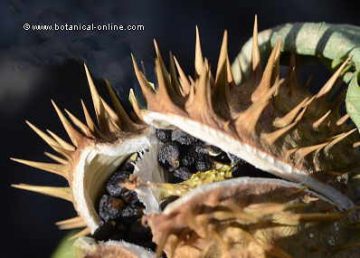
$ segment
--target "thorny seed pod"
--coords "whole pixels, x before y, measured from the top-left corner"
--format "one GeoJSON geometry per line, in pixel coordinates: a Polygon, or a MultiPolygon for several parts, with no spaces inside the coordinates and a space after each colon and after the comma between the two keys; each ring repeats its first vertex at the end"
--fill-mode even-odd
{"type": "Polygon", "coordinates": [[[193,191],[184,197],[172,203],[160,214],[152,214],[144,217],[144,221],[151,226],[155,242],[171,257],[328,257],[354,257],[358,256],[358,250],[350,250],[343,247],[354,245],[359,239],[359,234],[351,234],[353,221],[350,217],[354,214],[341,213],[328,201],[313,192],[302,189],[297,185],[279,179],[247,178],[238,178],[208,185],[193,191]]]}
{"type": "Polygon", "coordinates": [[[155,46],[156,57],[155,62],[156,84],[149,82],[133,57],[133,66],[147,105],[141,108],[132,90],[129,97],[134,112],[130,115],[124,109],[112,87],[107,85],[112,104],[108,104],[99,94],[85,65],[96,118],[91,117],[86,105],[82,102],[85,123],[66,110],[67,115],[53,102],[56,111],[71,141],[67,142],[50,131],[44,132],[29,122],[29,126],[59,155],[47,154],[56,163],[46,163],[15,159],[15,161],[59,175],[67,179],[69,187],[63,188],[20,184],[15,187],[61,198],[73,203],[79,216],[57,223],[61,229],[82,228],[80,232],[74,236],[82,257],[149,257],[155,254],[171,257],[354,257],[360,256],[357,214],[352,178],[356,176],[360,163],[360,154],[355,147],[360,140],[358,130],[346,121],[349,115],[342,115],[340,108],[345,96],[341,93],[333,102],[329,97],[339,78],[351,62],[350,58],[346,59],[318,92],[313,94],[296,80],[295,62],[291,62],[286,76],[282,78],[279,61],[282,44],[281,39],[274,44],[263,70],[261,60],[265,58],[258,44],[257,20],[255,19],[251,58],[246,64],[249,69],[246,76],[236,62],[232,70],[227,52],[227,32],[225,31],[215,76],[211,72],[208,60],[203,57],[198,30],[196,30],[195,61],[195,75],[186,76],[175,56],[170,55],[170,70],[166,68],[156,41],[155,46]],[[213,152],[201,160],[195,155],[195,162],[186,157],[187,165],[200,164],[194,173],[185,167],[180,167],[182,183],[169,184],[169,173],[158,160],[175,169],[177,174],[183,158],[195,144],[205,144],[225,155],[225,165],[209,156],[218,154],[213,152]],[[236,175],[240,176],[243,163],[249,164],[280,179],[260,178],[232,178],[236,167],[236,175]],[[143,222],[150,227],[157,249],[146,244],[149,239],[135,239],[131,236],[145,232],[138,219],[144,213],[143,222]],[[121,165],[130,161],[133,165],[133,171],[124,171],[125,177],[120,177],[117,190],[113,175],[121,165]],[[107,215],[109,206],[112,215],[106,223],[99,216],[99,199],[102,195],[101,204],[107,215]],[[120,228],[117,237],[106,237],[106,228],[120,228]],[[125,188],[129,189],[127,197],[120,195],[125,188]],[[100,232],[102,241],[96,241],[96,236],[100,232]],[[90,233],[95,238],[82,238],[90,233]],[[338,180],[347,177],[349,182],[338,180]],[[124,233],[131,233],[128,238],[124,233]]]}

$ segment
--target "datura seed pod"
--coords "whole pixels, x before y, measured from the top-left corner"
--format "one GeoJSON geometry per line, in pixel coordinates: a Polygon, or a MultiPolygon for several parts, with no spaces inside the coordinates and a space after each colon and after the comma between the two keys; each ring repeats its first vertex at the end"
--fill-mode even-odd
{"type": "Polygon", "coordinates": [[[187,76],[176,58],[171,53],[168,70],[155,41],[155,65],[156,83],[149,82],[132,55],[133,65],[147,107],[141,106],[132,89],[129,95],[132,111],[125,110],[113,88],[107,83],[111,104],[100,96],[86,65],[85,69],[96,117],[92,118],[86,104],[81,101],[85,121],[80,120],[67,110],[63,111],[53,102],[54,107],[69,137],[70,143],[49,130],[44,132],[30,122],[26,122],[57,154],[47,154],[55,163],[36,162],[20,159],[14,161],[65,177],[69,187],[37,186],[18,183],[14,187],[62,198],[73,203],[78,216],[56,223],[62,229],[82,229],[74,237],[79,257],[150,257],[154,256],[181,257],[354,257],[360,256],[356,197],[357,187],[355,179],[360,165],[359,132],[341,108],[345,94],[334,94],[338,82],[353,63],[351,57],[344,58],[328,81],[314,94],[298,81],[294,55],[289,63],[286,76],[280,70],[280,57],[282,49],[287,51],[281,34],[277,41],[266,43],[271,52],[268,56],[263,49],[264,42],[258,42],[257,19],[255,20],[251,52],[241,53],[241,62],[235,62],[231,68],[227,51],[228,35],[225,30],[216,70],[213,75],[209,62],[202,54],[199,33],[196,28],[195,61],[195,74],[187,76]],[[267,175],[263,178],[244,177],[234,178],[234,165],[237,160],[251,165],[267,175]],[[129,232],[142,232],[144,226],[151,230],[153,246],[149,247],[132,238],[129,232]],[[118,228],[118,238],[99,236],[104,227],[118,228]],[[132,163],[133,172],[118,169],[126,163],[132,163]],[[171,183],[169,172],[182,181],[171,183]],[[214,161],[219,153],[225,154],[221,161],[214,161]],[[191,171],[185,164],[195,167],[198,171],[191,171]],[[184,149],[192,155],[183,158],[184,149]],[[108,184],[119,189],[109,191],[108,184]],[[165,141],[172,141],[165,150],[165,141]],[[142,217],[142,226],[132,228],[140,222],[142,217]]]}

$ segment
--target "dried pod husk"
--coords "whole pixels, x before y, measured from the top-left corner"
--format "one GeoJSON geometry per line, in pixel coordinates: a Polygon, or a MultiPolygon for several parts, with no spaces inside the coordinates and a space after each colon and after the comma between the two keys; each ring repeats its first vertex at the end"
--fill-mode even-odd
{"type": "Polygon", "coordinates": [[[75,250],[77,257],[82,258],[82,257],[87,258],[99,258],[97,257],[106,258],[151,258],[155,255],[150,251],[136,245],[121,241],[110,241],[97,243],[92,238],[84,237],[81,238],[77,239],[74,245],[75,250]]]}
{"type": "MultiPolygon", "coordinates": [[[[72,237],[75,238],[94,233],[101,223],[97,208],[98,198],[104,190],[106,180],[111,176],[113,172],[133,154],[138,152],[142,152],[146,149],[153,149],[157,145],[151,141],[152,130],[138,119],[131,117],[123,108],[114,90],[108,84],[108,88],[112,103],[111,107],[99,94],[86,66],[85,70],[87,77],[94,107],[96,118],[92,118],[86,105],[82,101],[85,123],[66,110],[67,115],[53,102],[54,107],[71,141],[66,141],[50,131],[44,132],[30,122],[28,124],[57,154],[45,153],[55,163],[38,162],[20,159],[13,159],[14,161],[58,175],[66,179],[68,183],[68,187],[39,186],[24,184],[13,185],[14,187],[60,198],[68,201],[73,204],[78,216],[60,221],[56,223],[60,229],[79,229],[79,233],[72,237]]],[[[136,257],[130,255],[133,249],[127,247],[134,247],[139,252],[151,253],[152,252],[123,241],[119,242],[118,253],[129,253],[128,257],[136,257]]],[[[114,246],[115,240],[112,245],[99,245],[100,252],[114,246]]],[[[93,244],[91,249],[83,249],[89,252],[95,248],[93,244]]]]}
{"type": "Polygon", "coordinates": [[[288,75],[281,79],[279,62],[282,42],[280,38],[272,50],[264,70],[260,63],[260,54],[257,38],[257,22],[255,22],[252,55],[252,70],[248,79],[236,85],[229,63],[227,51],[227,32],[225,32],[221,48],[216,74],[212,75],[207,59],[203,58],[198,33],[196,38],[195,67],[195,77],[187,77],[176,59],[172,55],[170,72],[166,69],[157,44],[155,44],[156,55],[155,70],[157,77],[156,87],[148,81],[133,57],[135,72],[148,106],[138,113],[147,124],[157,127],[176,127],[202,140],[242,159],[259,169],[290,181],[301,183],[332,200],[339,207],[347,209],[353,206],[350,188],[343,183],[344,179],[357,175],[360,159],[360,153],[353,145],[360,140],[358,129],[353,125],[345,122],[350,117],[341,113],[341,106],[344,100],[344,94],[338,94],[334,100],[330,97],[347,66],[351,61],[350,57],[345,60],[317,93],[313,94],[297,81],[295,62],[290,64],[288,75]],[[177,72],[173,69],[176,64],[177,72]]]}
{"type": "Polygon", "coordinates": [[[276,179],[248,178],[239,178],[202,186],[182,197],[171,204],[160,214],[147,215],[143,220],[152,228],[154,239],[160,250],[164,249],[168,257],[290,257],[356,257],[360,250],[358,245],[360,234],[353,231],[355,224],[354,211],[341,212],[328,200],[296,184],[276,179]]]}
{"type": "MultiPolygon", "coordinates": [[[[130,114],[124,110],[114,90],[108,85],[112,105],[108,104],[99,94],[86,67],[85,70],[89,83],[96,119],[92,118],[86,106],[82,103],[85,119],[84,123],[66,110],[67,116],[54,104],[55,109],[71,141],[67,142],[50,131],[44,132],[29,123],[32,129],[58,154],[45,154],[56,162],[46,163],[15,159],[15,161],[62,176],[67,180],[69,187],[34,186],[22,184],[13,186],[23,189],[38,192],[67,200],[73,203],[79,216],[56,223],[62,229],[82,229],[75,237],[93,234],[101,223],[96,210],[96,201],[104,188],[104,184],[118,166],[134,153],[146,151],[135,164],[135,174],[140,182],[162,183],[165,179],[156,159],[158,143],[154,138],[154,128],[179,129],[205,142],[242,159],[262,170],[297,184],[267,179],[229,180],[225,182],[199,187],[166,208],[165,213],[160,213],[159,198],[155,192],[145,184],[134,184],[135,189],[145,206],[146,218],[154,234],[154,241],[171,256],[173,251],[176,257],[193,257],[216,254],[233,256],[236,251],[249,257],[264,257],[269,254],[276,257],[285,257],[302,243],[306,244],[308,229],[313,227],[317,234],[332,236],[334,232],[327,228],[339,221],[340,225],[348,218],[345,211],[354,208],[351,191],[340,179],[356,173],[360,160],[360,153],[352,146],[360,140],[358,131],[346,122],[348,116],[342,116],[340,111],[343,95],[332,101],[328,97],[350,60],[344,62],[318,93],[312,94],[296,81],[295,67],[290,64],[288,76],[280,78],[279,67],[281,41],[277,43],[270,54],[266,67],[262,70],[257,39],[257,20],[255,22],[250,76],[239,85],[235,83],[227,52],[227,32],[225,32],[216,72],[213,77],[208,61],[202,55],[199,34],[196,30],[195,76],[186,76],[176,58],[170,55],[170,70],[166,69],[158,47],[155,42],[156,59],[155,68],[157,83],[149,82],[133,58],[134,69],[147,104],[142,108],[132,90],[129,97],[134,111],[130,114]],[[241,245],[227,246],[218,236],[243,243],[241,245]],[[222,222],[230,220],[237,220],[239,215],[243,228],[222,222]],[[250,212],[251,216],[241,217],[244,209],[250,212]],[[261,226],[248,232],[249,225],[261,226]],[[202,211],[199,207],[207,204],[211,207],[202,211]],[[182,204],[190,204],[189,208],[181,210],[182,204]],[[324,230],[318,225],[328,223],[324,230]],[[188,243],[194,239],[195,248],[188,243]],[[180,241],[183,246],[173,247],[180,241]],[[210,189],[207,197],[202,194],[210,189]],[[204,221],[211,226],[204,228],[204,221]],[[209,231],[215,233],[210,239],[209,231]],[[171,221],[170,214],[177,220],[171,221]],[[271,210],[268,214],[261,213],[271,210]]],[[[117,257],[146,257],[153,252],[123,241],[89,242],[81,247],[83,257],[117,257]]],[[[342,227],[336,247],[347,250],[355,244],[346,245],[346,232],[351,232],[350,237],[357,231],[342,227]]],[[[299,250],[305,257],[305,250],[299,250]]],[[[320,253],[325,254],[322,248],[320,253]]]]}

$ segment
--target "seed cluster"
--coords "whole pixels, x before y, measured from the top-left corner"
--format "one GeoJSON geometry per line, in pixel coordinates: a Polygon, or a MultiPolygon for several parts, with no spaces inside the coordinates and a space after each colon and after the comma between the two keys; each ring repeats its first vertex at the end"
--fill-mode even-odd
{"type": "Polygon", "coordinates": [[[101,224],[94,234],[94,238],[98,240],[123,240],[146,247],[154,249],[155,245],[151,242],[152,236],[150,230],[141,224],[141,219],[144,207],[138,198],[136,192],[127,189],[121,186],[121,183],[125,182],[134,171],[134,167],[131,163],[126,162],[115,171],[113,175],[108,180],[105,187],[106,189],[105,193],[100,197],[98,210],[101,220],[101,224]]]}
{"type": "Polygon", "coordinates": [[[163,143],[158,154],[158,162],[165,170],[169,172],[167,176],[170,183],[178,183],[188,179],[196,172],[205,171],[212,169],[216,161],[225,164],[230,164],[231,162],[227,154],[216,147],[208,145],[202,141],[180,130],[170,130],[156,129],[156,137],[163,143]]]}
{"type": "MultiPolygon", "coordinates": [[[[152,235],[150,230],[141,224],[144,206],[139,200],[136,192],[125,188],[121,184],[127,181],[134,171],[134,165],[128,161],[122,164],[107,181],[105,185],[105,191],[99,199],[98,206],[98,212],[101,219],[101,224],[94,234],[94,238],[98,240],[123,240],[153,249],[155,249],[155,245],[152,241],[152,235]]],[[[233,177],[244,176],[244,162],[214,146],[209,145],[202,141],[180,130],[174,130],[156,129],[156,137],[162,143],[158,153],[158,163],[167,171],[166,176],[168,183],[177,183],[182,182],[190,178],[194,173],[213,169],[217,163],[232,165],[232,173],[233,177]]],[[[177,196],[171,196],[161,201],[160,205],[162,210],[170,203],[177,199],[177,196]]]]}

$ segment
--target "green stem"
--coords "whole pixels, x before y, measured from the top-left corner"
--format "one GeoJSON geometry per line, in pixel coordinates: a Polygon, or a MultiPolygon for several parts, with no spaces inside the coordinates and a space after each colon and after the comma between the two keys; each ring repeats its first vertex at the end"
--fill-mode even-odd
{"type": "MultiPolygon", "coordinates": [[[[283,43],[282,52],[288,52],[306,56],[312,56],[324,59],[330,60],[332,69],[336,68],[340,62],[350,55],[352,56],[353,70],[360,71],[360,27],[343,24],[338,25],[323,23],[296,23],[292,24],[285,24],[260,32],[258,38],[261,54],[266,56],[277,40],[281,39],[283,43]]],[[[240,84],[242,78],[241,74],[245,75],[249,74],[249,70],[251,62],[252,39],[249,39],[245,44],[233,63],[233,69],[235,81],[240,84]]],[[[349,82],[351,79],[347,73],[345,80],[349,82]]]]}

